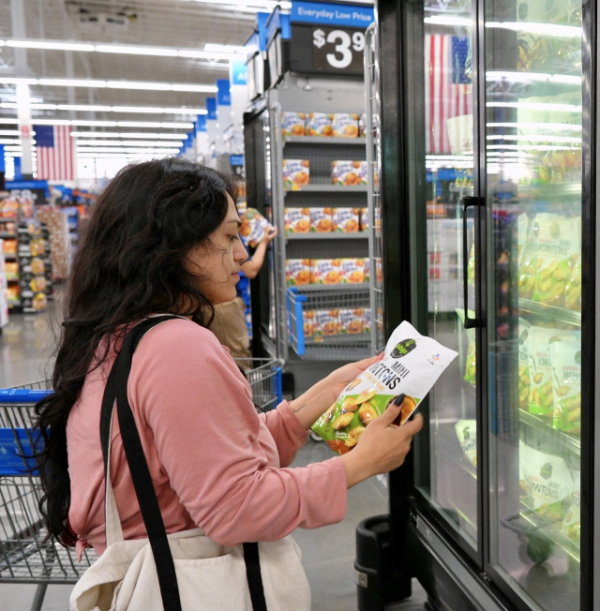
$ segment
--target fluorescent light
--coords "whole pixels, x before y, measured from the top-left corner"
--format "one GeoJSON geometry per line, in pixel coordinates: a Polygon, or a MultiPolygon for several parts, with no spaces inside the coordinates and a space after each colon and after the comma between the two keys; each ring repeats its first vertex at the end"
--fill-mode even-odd
{"type": "Polygon", "coordinates": [[[0,136],[20,136],[20,131],[18,130],[0,130],[0,136]]]}
{"type": "Polygon", "coordinates": [[[551,140],[555,142],[574,143],[581,143],[583,138],[564,136],[560,136],[553,134],[549,134],[547,135],[489,135],[485,138],[488,140],[522,141],[520,140],[535,142],[545,142],[551,140]]]}
{"type": "Polygon", "coordinates": [[[5,41],[6,46],[19,48],[53,50],[76,51],[94,51],[94,45],[91,44],[54,41],[20,40],[13,39],[5,41]]]}
{"type": "Polygon", "coordinates": [[[562,130],[577,131],[582,131],[582,126],[577,124],[544,123],[535,123],[525,122],[509,123],[511,122],[503,123],[488,123],[486,127],[493,128],[518,128],[524,130],[528,129],[537,130],[543,130],[558,131],[562,130]]]}
{"type": "Polygon", "coordinates": [[[14,124],[18,125],[19,124],[19,120],[15,118],[16,119],[8,118],[0,118],[0,124],[14,124]]]}
{"type": "MultiPolygon", "coordinates": [[[[179,152],[179,148],[123,148],[119,151],[134,154],[157,154],[164,155],[175,154],[179,152]]],[[[108,148],[98,148],[94,149],[90,148],[91,149],[77,149],[77,153],[114,153],[116,149],[108,148]]]]}
{"type": "Polygon", "coordinates": [[[151,141],[145,140],[122,140],[116,141],[110,140],[106,141],[98,140],[78,139],[76,142],[76,146],[96,146],[105,147],[109,146],[114,147],[133,146],[140,147],[152,147],[156,148],[161,147],[180,147],[182,142],[181,140],[172,141],[162,140],[151,141]]]}
{"type": "Polygon", "coordinates": [[[239,10],[244,10],[249,12],[272,11],[278,6],[283,10],[290,10],[292,3],[289,1],[263,0],[191,0],[198,3],[218,5],[226,10],[230,10],[230,7],[234,7],[239,10]]]}
{"type": "Polygon", "coordinates": [[[94,79],[75,79],[43,78],[35,79],[31,78],[1,77],[0,83],[7,84],[22,84],[52,86],[75,87],[104,88],[143,90],[154,90],[207,93],[217,93],[217,87],[212,85],[204,85],[189,83],[159,83],[138,81],[114,80],[107,81],[94,79]]]}
{"type": "Polygon", "coordinates": [[[187,138],[187,134],[166,134],[160,133],[138,132],[93,132],[89,131],[81,132],[74,131],[70,133],[71,137],[78,138],[130,138],[141,139],[145,138],[152,139],[176,139],[182,141],[187,138]]]}
{"type": "Polygon", "coordinates": [[[136,127],[143,128],[141,127],[150,128],[170,128],[191,129],[194,127],[193,123],[181,122],[154,122],[118,121],[116,123],[116,127],[130,127],[134,128],[136,127]]]}
{"type": "Polygon", "coordinates": [[[539,103],[517,102],[488,102],[485,107],[493,107],[514,108],[528,110],[556,111],[569,112],[582,112],[582,105],[576,105],[552,103],[539,103]]]}
{"type": "Polygon", "coordinates": [[[208,43],[204,45],[204,50],[207,51],[224,53],[235,54],[239,54],[246,55],[247,49],[242,46],[228,45],[208,43]]]}
{"type": "Polygon", "coordinates": [[[515,72],[503,71],[491,71],[486,73],[486,81],[495,81],[506,80],[510,82],[526,82],[533,81],[580,85],[582,81],[582,76],[566,75],[553,75],[545,73],[515,72]]]}
{"type": "MultiPolygon", "coordinates": [[[[189,114],[194,115],[207,114],[207,110],[199,108],[174,107],[166,108],[161,107],[131,106],[110,106],[87,104],[60,104],[32,103],[30,107],[34,110],[60,110],[71,111],[94,112],[132,113],[151,114],[189,114]]],[[[17,109],[19,104],[12,102],[2,102],[0,105],[0,109],[17,109]]]]}
{"type": "Polygon", "coordinates": [[[106,53],[139,55],[176,57],[178,53],[177,49],[154,47],[145,47],[133,45],[96,45],[94,50],[98,52],[106,53]]]}
{"type": "Polygon", "coordinates": [[[462,26],[469,27],[473,25],[473,19],[469,18],[461,17],[450,15],[437,15],[433,16],[424,18],[424,22],[428,24],[436,25],[449,26],[462,26]]]}
{"type": "Polygon", "coordinates": [[[557,38],[580,38],[582,35],[582,28],[579,26],[571,26],[543,23],[517,22],[486,22],[484,27],[493,28],[505,29],[538,35],[542,35],[557,38]]]}
{"type": "MultiPolygon", "coordinates": [[[[193,129],[193,123],[181,122],[162,122],[158,123],[127,121],[104,121],[82,120],[43,119],[34,119],[34,124],[39,125],[64,125],[77,126],[100,127],[133,127],[144,128],[146,127],[164,129],[193,129]]],[[[6,118],[0,118],[0,124],[9,124],[14,125],[19,123],[18,119],[6,118]]]]}
{"type": "Polygon", "coordinates": [[[555,146],[551,145],[546,145],[542,146],[536,145],[510,145],[487,145],[486,148],[488,150],[527,150],[550,151],[566,151],[571,150],[575,151],[579,151],[582,149],[579,147],[555,146]]]}

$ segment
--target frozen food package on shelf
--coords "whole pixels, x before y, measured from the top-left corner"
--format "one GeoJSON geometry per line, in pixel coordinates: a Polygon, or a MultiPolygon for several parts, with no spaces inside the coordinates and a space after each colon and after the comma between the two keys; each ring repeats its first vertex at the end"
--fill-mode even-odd
{"type": "Polygon", "coordinates": [[[369,219],[368,208],[364,208],[360,209],[360,230],[363,231],[367,231],[369,228],[369,219]]]}
{"type": "Polygon", "coordinates": [[[5,275],[7,280],[19,280],[19,267],[18,263],[14,262],[5,262],[5,275]]]}
{"type": "Polygon", "coordinates": [[[342,281],[342,271],[341,267],[342,261],[341,259],[319,259],[313,260],[312,273],[312,282],[315,284],[340,284],[342,281]]]}
{"type": "Polygon", "coordinates": [[[531,383],[529,363],[529,330],[531,326],[525,318],[519,318],[518,339],[519,371],[518,369],[519,377],[518,389],[519,397],[519,407],[523,409],[528,409],[529,404],[530,388],[531,383]]]}
{"type": "Polygon", "coordinates": [[[551,344],[562,339],[568,339],[573,336],[567,331],[531,326],[528,331],[527,344],[529,359],[530,385],[529,390],[529,412],[544,416],[552,416],[554,409],[552,367],[550,349],[551,344]]]}
{"type": "Polygon", "coordinates": [[[274,229],[273,225],[260,213],[255,208],[247,208],[244,214],[240,217],[242,222],[240,229],[240,236],[245,243],[252,247],[256,247],[266,234],[274,229]]]}
{"type": "Polygon", "coordinates": [[[581,434],[581,342],[579,335],[575,334],[572,339],[563,339],[552,342],[549,349],[552,368],[553,394],[553,428],[574,434],[581,434]]]}
{"type": "Polygon", "coordinates": [[[312,428],[336,453],[343,454],[351,450],[359,441],[360,437],[368,425],[383,413],[392,402],[403,400],[398,424],[402,425],[413,413],[442,373],[457,355],[455,351],[446,348],[433,339],[421,335],[406,321],[398,326],[387,343],[383,359],[371,366],[346,386],[336,401],[315,423],[312,428]]]}
{"type": "Polygon", "coordinates": [[[367,282],[369,280],[368,273],[368,259],[360,258],[343,258],[341,262],[342,282],[350,284],[358,284],[367,282]]]}
{"type": "Polygon", "coordinates": [[[358,124],[359,118],[357,114],[340,113],[335,113],[332,120],[333,134],[334,137],[356,138],[359,134],[359,126],[358,124]]]}
{"type": "Polygon", "coordinates": [[[308,112],[306,124],[306,132],[308,136],[313,136],[330,137],[333,135],[332,116],[331,114],[320,112],[314,112],[309,114],[308,112]]]}
{"type": "Polygon", "coordinates": [[[564,308],[577,303],[581,293],[580,280],[581,223],[579,218],[572,218],[550,213],[540,213],[535,216],[531,224],[519,271],[519,296],[547,305],[564,308]],[[575,284],[579,268],[579,285],[575,284]],[[566,291],[568,282],[570,290],[568,297],[566,291]]]}
{"type": "Polygon", "coordinates": [[[529,508],[535,511],[539,516],[552,523],[560,521],[564,519],[571,503],[571,499],[574,489],[573,479],[567,465],[562,457],[544,453],[530,447],[523,443],[520,447],[520,460],[525,488],[527,492],[525,502],[529,508]]]}
{"type": "Polygon", "coordinates": [[[475,385],[476,383],[476,366],[477,362],[476,347],[476,329],[466,329],[466,333],[468,341],[467,355],[465,361],[465,367],[464,380],[470,384],[475,385]]]}
{"type": "Polygon", "coordinates": [[[310,284],[312,273],[312,260],[308,259],[288,259],[286,262],[286,278],[287,286],[304,285],[310,284]]]}
{"type": "Polygon", "coordinates": [[[367,118],[366,114],[363,113],[359,115],[359,136],[362,137],[366,137],[367,135],[367,118]]]}
{"type": "Polygon", "coordinates": [[[311,221],[310,220],[310,209],[306,208],[285,208],[284,213],[284,221],[286,234],[297,233],[306,233],[310,232],[311,221]]]}
{"type": "Polygon", "coordinates": [[[521,257],[522,254],[527,241],[529,222],[529,218],[526,213],[523,213],[518,216],[517,223],[517,240],[518,262],[520,268],[522,260],[521,257]]]}
{"type": "Polygon", "coordinates": [[[351,233],[358,232],[360,228],[359,222],[360,214],[360,210],[356,208],[334,208],[332,216],[333,222],[333,231],[341,233],[351,233]]]}
{"type": "Polygon", "coordinates": [[[306,117],[305,113],[301,113],[286,111],[282,111],[282,136],[305,136],[305,127],[306,117]]]}
{"type": "Polygon", "coordinates": [[[341,326],[340,313],[338,309],[324,309],[322,310],[316,310],[316,330],[315,335],[320,336],[331,336],[340,334],[341,326]]]}
{"type": "Polygon", "coordinates": [[[363,314],[363,330],[366,334],[371,332],[372,322],[372,313],[371,308],[364,308],[363,310],[362,308],[363,314]]]}
{"type": "Polygon", "coordinates": [[[310,174],[309,161],[305,160],[283,159],[283,177],[284,189],[289,190],[299,190],[304,186],[309,184],[310,180],[310,174]]]}
{"type": "Polygon", "coordinates": [[[382,282],[383,284],[383,273],[382,260],[380,257],[376,257],[378,258],[375,258],[375,266],[376,282],[381,284],[382,282]]]}
{"type": "Polygon", "coordinates": [[[303,313],[303,325],[304,333],[305,337],[314,337],[317,331],[316,314],[316,310],[304,310],[303,313]]]}
{"type": "Polygon", "coordinates": [[[363,186],[368,184],[368,167],[366,161],[336,160],[332,162],[332,181],[334,185],[347,186],[363,186]]]}
{"type": "Polygon", "coordinates": [[[581,521],[580,508],[580,471],[572,471],[573,489],[573,493],[571,497],[571,503],[566,513],[561,529],[562,533],[570,539],[575,545],[580,545],[580,525],[581,521]]]}
{"type": "Polygon", "coordinates": [[[310,218],[311,232],[322,233],[327,233],[333,231],[333,220],[332,216],[333,212],[333,208],[327,208],[315,207],[310,209],[310,218]]]}
{"type": "Polygon", "coordinates": [[[340,333],[349,335],[356,334],[360,334],[364,332],[364,313],[362,309],[342,308],[344,309],[339,309],[340,323],[340,333]]]}
{"type": "Polygon", "coordinates": [[[455,425],[456,434],[464,456],[473,466],[477,467],[477,425],[476,420],[459,420],[455,425]]]}

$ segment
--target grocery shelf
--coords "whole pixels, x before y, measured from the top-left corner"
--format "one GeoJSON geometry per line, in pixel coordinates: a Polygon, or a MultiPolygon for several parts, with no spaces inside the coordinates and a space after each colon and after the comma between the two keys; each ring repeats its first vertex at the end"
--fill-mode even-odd
{"type": "Polygon", "coordinates": [[[364,340],[357,340],[357,336],[332,336],[327,338],[332,341],[314,342],[306,345],[303,354],[299,355],[296,346],[292,343],[292,347],[301,359],[305,360],[324,361],[354,361],[363,359],[372,356],[370,334],[368,334],[364,340]],[[346,341],[341,339],[346,337],[346,341]]]}
{"type": "Polygon", "coordinates": [[[333,232],[328,232],[318,233],[293,233],[286,235],[286,239],[299,240],[321,240],[328,239],[326,240],[337,239],[368,239],[368,233],[366,232],[339,233],[333,232]]]}
{"type": "Polygon", "coordinates": [[[353,138],[330,137],[324,136],[287,136],[283,138],[283,145],[290,144],[301,144],[324,145],[345,145],[366,146],[366,138],[359,137],[353,138]]]}
{"type": "Polygon", "coordinates": [[[353,186],[343,186],[328,184],[309,184],[304,186],[293,189],[284,189],[284,194],[291,193],[307,192],[324,193],[367,193],[369,188],[365,185],[353,186]]]}
{"type": "Polygon", "coordinates": [[[8,232],[0,232],[0,239],[16,239],[16,234],[8,232]]]}
{"type": "Polygon", "coordinates": [[[581,198],[582,188],[581,182],[566,182],[564,183],[542,183],[518,186],[518,195],[521,196],[527,195],[542,199],[548,199],[552,200],[567,197],[581,198]]]}
{"type": "Polygon", "coordinates": [[[549,436],[561,446],[569,451],[574,453],[579,456],[581,453],[581,441],[578,436],[561,431],[552,427],[550,422],[547,422],[548,418],[531,413],[519,408],[519,418],[522,423],[532,428],[546,436],[549,436]]]}
{"type": "Polygon", "coordinates": [[[542,304],[531,300],[520,298],[518,301],[519,310],[534,314],[546,317],[545,318],[567,323],[578,326],[581,326],[581,313],[579,312],[542,304]]]}
{"type": "Polygon", "coordinates": [[[368,290],[370,286],[369,283],[347,283],[345,284],[318,284],[296,285],[294,287],[303,293],[308,292],[331,291],[331,290],[338,291],[345,291],[368,290]]]}

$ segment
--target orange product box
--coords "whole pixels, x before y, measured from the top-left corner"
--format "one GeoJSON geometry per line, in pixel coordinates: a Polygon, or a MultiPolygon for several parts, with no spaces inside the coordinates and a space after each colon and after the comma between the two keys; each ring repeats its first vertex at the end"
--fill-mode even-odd
{"type": "Polygon", "coordinates": [[[333,230],[336,232],[349,233],[358,232],[360,227],[359,221],[360,209],[356,208],[335,208],[333,211],[333,230]]]}
{"type": "Polygon", "coordinates": [[[362,308],[363,330],[364,333],[370,333],[371,331],[372,317],[371,308],[362,308]]]}
{"type": "Polygon", "coordinates": [[[305,125],[306,117],[305,113],[298,113],[296,112],[282,111],[282,136],[305,136],[305,125]]]}
{"type": "Polygon", "coordinates": [[[329,137],[333,135],[332,116],[331,114],[317,112],[307,114],[306,131],[307,135],[312,136],[318,136],[329,137]]]}
{"type": "Polygon", "coordinates": [[[316,316],[316,310],[307,310],[303,312],[303,323],[304,333],[305,337],[314,337],[317,331],[316,316]]]}
{"type": "Polygon", "coordinates": [[[310,218],[311,232],[325,233],[333,231],[333,220],[332,215],[334,211],[330,208],[310,208],[310,218]]]}
{"type": "Polygon", "coordinates": [[[382,283],[383,281],[383,276],[382,259],[380,258],[376,258],[375,261],[375,266],[376,282],[378,283],[382,283]]]}
{"type": "Polygon", "coordinates": [[[359,136],[362,137],[366,137],[367,135],[367,117],[365,113],[359,115],[359,136]]]}
{"type": "Polygon", "coordinates": [[[363,333],[364,319],[364,313],[363,309],[340,309],[341,333],[344,334],[358,334],[363,333]]]}
{"type": "Polygon", "coordinates": [[[334,137],[338,137],[355,138],[359,136],[359,117],[357,114],[339,113],[335,113],[332,120],[333,134],[334,137]]]}
{"type": "Polygon", "coordinates": [[[313,284],[341,284],[343,279],[342,272],[342,259],[318,259],[313,261],[312,272],[313,284]]]}
{"type": "Polygon", "coordinates": [[[4,240],[3,241],[3,250],[4,254],[15,255],[16,255],[17,251],[17,240],[13,239],[6,239],[4,240]]]}
{"type": "Polygon", "coordinates": [[[283,159],[283,178],[284,188],[287,190],[298,190],[303,186],[309,184],[310,180],[310,174],[309,161],[305,160],[283,159]]]}
{"type": "Polygon", "coordinates": [[[332,162],[332,181],[334,185],[347,186],[366,186],[368,183],[368,165],[366,161],[336,160],[332,162]]]}
{"type": "Polygon", "coordinates": [[[5,275],[7,280],[19,280],[19,264],[15,262],[5,262],[5,275]]]}
{"type": "Polygon", "coordinates": [[[312,261],[309,259],[288,259],[286,262],[286,280],[287,286],[304,285],[310,284],[311,278],[312,261]]]}
{"type": "Polygon", "coordinates": [[[310,210],[307,208],[285,208],[284,213],[285,233],[305,233],[310,232],[311,223],[310,222],[310,210]]]}
{"type": "Polygon", "coordinates": [[[254,248],[263,238],[268,232],[274,229],[273,225],[259,212],[256,209],[248,207],[240,217],[242,224],[240,228],[240,236],[244,242],[254,248]]]}
{"type": "Polygon", "coordinates": [[[338,335],[341,329],[341,325],[339,313],[339,310],[335,309],[329,310],[316,310],[316,335],[327,336],[338,335]]]}
{"type": "Polygon", "coordinates": [[[361,258],[345,258],[341,260],[342,283],[358,284],[363,283],[368,281],[368,260],[361,258]]]}

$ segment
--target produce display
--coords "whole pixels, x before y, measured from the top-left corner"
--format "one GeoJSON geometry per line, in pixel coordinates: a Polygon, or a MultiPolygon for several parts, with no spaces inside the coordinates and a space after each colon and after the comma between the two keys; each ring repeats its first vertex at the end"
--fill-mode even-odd
{"type": "Polygon", "coordinates": [[[379,416],[394,402],[402,406],[398,425],[402,425],[412,414],[446,368],[458,354],[454,351],[446,348],[433,339],[421,335],[406,320],[396,328],[386,346],[383,359],[371,366],[346,386],[336,401],[315,423],[312,428],[337,454],[343,454],[351,450],[357,443],[368,425],[379,416]]]}

